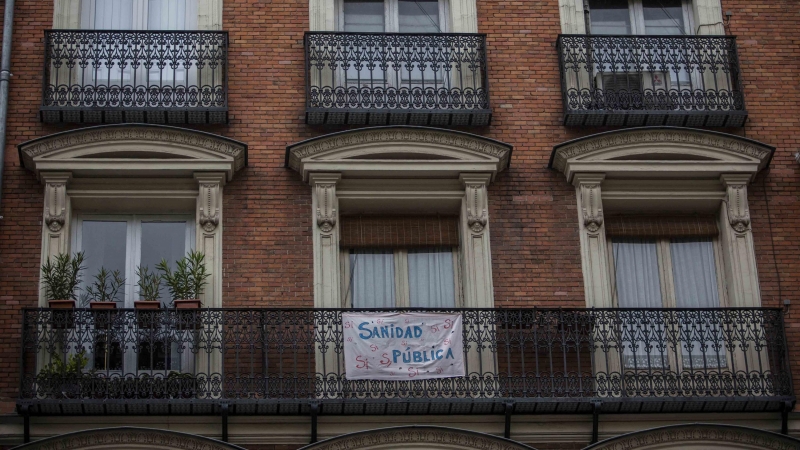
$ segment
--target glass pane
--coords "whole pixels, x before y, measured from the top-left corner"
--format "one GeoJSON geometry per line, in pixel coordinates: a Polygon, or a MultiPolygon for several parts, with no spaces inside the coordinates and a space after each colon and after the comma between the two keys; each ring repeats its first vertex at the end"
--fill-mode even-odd
{"type": "Polygon", "coordinates": [[[434,33],[441,32],[440,27],[438,0],[399,0],[399,32],[404,33],[434,33]]]}
{"type": "Polygon", "coordinates": [[[643,10],[646,34],[651,35],[681,35],[685,34],[682,5],[681,0],[643,0],[643,10]]]}
{"type": "Polygon", "coordinates": [[[344,0],[344,32],[385,32],[384,23],[384,4],[383,0],[344,0]]]}
{"type": "Polygon", "coordinates": [[[591,34],[615,34],[624,35],[631,34],[631,29],[630,14],[628,6],[628,0],[589,0],[590,14],[591,34]]]}
{"type": "Polygon", "coordinates": [[[395,275],[394,260],[394,252],[390,250],[370,250],[351,250],[350,255],[350,272],[348,289],[352,295],[352,304],[354,308],[390,308],[395,307],[395,292],[394,279],[395,275]]]}
{"type": "Polygon", "coordinates": [[[448,248],[441,249],[430,248],[409,250],[408,255],[409,285],[410,307],[455,308],[455,293],[453,259],[452,249],[448,248]]]}
{"type": "Polygon", "coordinates": [[[148,7],[148,30],[192,30],[197,29],[198,5],[198,0],[149,0],[148,7]]]}
{"type": "MultiPolygon", "coordinates": [[[[178,222],[142,222],[141,227],[141,255],[140,264],[154,270],[156,265],[163,259],[167,260],[171,268],[175,269],[175,262],[187,254],[186,241],[187,226],[185,221],[178,222]]],[[[161,301],[166,305],[170,304],[169,292],[162,283],[161,301]]]]}
{"type": "Polygon", "coordinates": [[[95,0],[95,15],[93,28],[101,30],[133,30],[133,0],[95,0]]]}
{"type": "MultiPolygon", "coordinates": [[[[675,239],[670,244],[676,302],[677,308],[719,308],[720,304],[713,244],[710,239],[675,239]]],[[[681,355],[684,368],[722,367],[726,365],[724,342],[719,337],[725,335],[721,324],[713,321],[713,317],[699,313],[688,313],[689,317],[680,323],[681,333],[685,337],[681,355]]]]}
{"type": "Polygon", "coordinates": [[[657,245],[655,240],[631,239],[614,241],[612,246],[615,267],[616,293],[619,308],[639,308],[640,310],[620,313],[623,319],[620,324],[621,328],[624,364],[625,368],[659,368],[668,366],[667,356],[665,352],[665,331],[663,327],[663,321],[657,320],[658,312],[641,311],[642,308],[659,308],[663,307],[659,274],[657,245]]]}
{"type": "MultiPolygon", "coordinates": [[[[127,221],[104,221],[84,220],[81,226],[81,251],[85,252],[85,264],[86,270],[83,271],[82,292],[85,300],[86,288],[95,281],[95,276],[102,267],[111,272],[118,270],[122,276],[126,276],[127,221]]],[[[118,307],[123,307],[126,287],[120,289],[115,298],[118,303],[118,307]]],[[[131,285],[132,280],[126,280],[126,285],[131,285]]],[[[88,307],[88,303],[80,306],[88,307]]]]}

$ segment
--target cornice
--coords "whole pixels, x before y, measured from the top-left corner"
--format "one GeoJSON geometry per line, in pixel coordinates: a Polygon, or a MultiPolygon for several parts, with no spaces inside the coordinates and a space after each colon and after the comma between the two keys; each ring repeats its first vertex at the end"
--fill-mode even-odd
{"type": "Polygon", "coordinates": [[[573,158],[596,152],[624,146],[655,144],[672,144],[702,147],[749,156],[757,159],[763,163],[768,162],[772,155],[774,148],[760,142],[738,136],[722,133],[703,130],[663,127],[652,127],[654,128],[632,129],[601,133],[574,140],[555,146],[551,158],[550,167],[562,172],[565,170],[567,161],[573,158]]]}
{"type": "Polygon", "coordinates": [[[475,135],[448,130],[423,127],[376,127],[331,134],[301,142],[288,146],[286,166],[300,172],[302,160],[332,150],[367,144],[378,147],[384,143],[392,143],[427,144],[462,149],[480,153],[500,159],[500,171],[508,167],[512,150],[512,146],[501,142],[475,135]]]}
{"type": "Polygon", "coordinates": [[[70,450],[127,448],[129,446],[135,446],[145,448],[179,450],[244,450],[242,447],[191,434],[144,428],[121,427],[117,428],[98,429],[67,434],[45,439],[14,448],[21,450],[70,450]]]}
{"type": "Polygon", "coordinates": [[[637,432],[609,439],[585,448],[584,450],[630,450],[654,448],[661,448],[666,444],[670,444],[670,448],[682,448],[681,443],[696,445],[704,442],[708,444],[710,449],[747,448],[758,448],[766,450],[800,450],[800,440],[770,432],[745,427],[711,424],[689,424],[683,425],[670,426],[637,432]]]}
{"type": "Polygon", "coordinates": [[[26,168],[33,170],[33,159],[70,148],[105,143],[129,142],[137,141],[154,145],[172,144],[195,148],[234,158],[234,168],[236,172],[247,165],[247,145],[243,143],[221,136],[199,131],[167,126],[155,125],[135,124],[137,125],[107,125],[73,130],[54,134],[19,144],[18,148],[21,161],[26,168]]]}
{"type": "Polygon", "coordinates": [[[506,439],[476,432],[441,427],[425,426],[408,426],[353,433],[330,439],[304,447],[300,450],[338,450],[365,449],[390,445],[405,448],[420,444],[430,444],[435,443],[437,448],[445,448],[473,450],[534,450],[532,447],[506,439]]]}

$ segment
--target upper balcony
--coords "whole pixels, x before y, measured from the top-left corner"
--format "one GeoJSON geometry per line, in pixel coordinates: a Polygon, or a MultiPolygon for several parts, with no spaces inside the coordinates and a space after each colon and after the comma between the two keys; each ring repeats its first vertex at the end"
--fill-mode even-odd
{"type": "Polygon", "coordinates": [[[41,121],[47,123],[142,123],[168,124],[223,124],[228,122],[227,81],[227,63],[228,33],[219,31],[116,31],[94,30],[45,30],[46,47],[42,101],[40,109],[41,121]]]}
{"type": "Polygon", "coordinates": [[[423,125],[440,127],[461,126],[487,126],[491,120],[488,85],[485,34],[430,34],[321,32],[306,32],[305,37],[306,77],[306,122],[311,125],[423,125]]]}
{"type": "Polygon", "coordinates": [[[747,119],[735,36],[642,36],[620,35],[560,35],[557,42],[564,104],[564,124],[568,126],[639,126],[742,127],[747,119]]]}
{"type": "Polygon", "coordinates": [[[485,309],[429,310],[461,314],[465,377],[418,380],[410,370],[407,379],[392,381],[348,380],[344,373],[343,311],[338,309],[247,309],[153,310],[27,309],[23,311],[19,407],[27,414],[219,414],[222,408],[231,414],[310,414],[312,409],[320,414],[506,414],[512,404],[514,413],[590,413],[601,403],[603,413],[781,411],[794,399],[782,310],[765,308],[715,309],[485,309]]]}

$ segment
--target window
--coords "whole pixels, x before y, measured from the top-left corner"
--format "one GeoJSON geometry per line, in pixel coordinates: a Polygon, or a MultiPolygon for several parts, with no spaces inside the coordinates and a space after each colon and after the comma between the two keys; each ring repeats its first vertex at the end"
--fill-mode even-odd
{"type": "MultiPolygon", "coordinates": [[[[125,277],[126,283],[117,296],[118,307],[132,308],[138,297],[136,266],[145,266],[152,270],[163,259],[167,260],[173,268],[176,261],[194,247],[194,224],[192,218],[181,216],[96,216],[86,215],[77,217],[74,240],[74,249],[85,252],[86,259],[82,282],[81,293],[94,281],[94,277],[102,267],[109,271],[118,271],[125,277]]],[[[137,371],[180,369],[182,362],[191,353],[180,348],[178,343],[170,342],[167,336],[161,337],[151,332],[139,342],[135,352],[122,350],[117,333],[98,332],[93,347],[92,368],[96,370],[118,371],[135,366],[137,371]]],[[[169,304],[168,291],[162,288],[161,302],[164,307],[169,304]]]]}
{"type": "Polygon", "coordinates": [[[428,247],[408,249],[352,249],[343,251],[343,268],[346,304],[356,308],[393,308],[397,307],[442,308],[454,308],[460,303],[461,291],[458,275],[457,249],[444,247],[428,247]]]}
{"type": "MultiPolygon", "coordinates": [[[[612,297],[619,308],[718,308],[725,305],[726,290],[720,267],[721,258],[717,239],[708,238],[638,239],[622,238],[611,238],[608,245],[611,249],[612,297]]],[[[693,328],[692,333],[683,333],[683,324],[652,323],[648,326],[638,326],[635,320],[624,325],[625,347],[623,359],[625,369],[646,368],[667,368],[676,362],[668,362],[668,352],[661,349],[668,333],[676,328],[681,331],[681,336],[698,334],[716,336],[723,334],[722,324],[706,322],[688,325],[693,328]]],[[[686,368],[709,367],[723,367],[727,365],[724,347],[715,348],[715,340],[705,340],[701,337],[681,344],[680,365],[686,368]]],[[[638,318],[639,322],[647,320],[646,315],[638,318]]]]}
{"type": "Polygon", "coordinates": [[[589,29],[591,34],[628,35],[684,35],[693,34],[691,26],[691,6],[687,0],[589,0],[589,29]]]}
{"type": "Polygon", "coordinates": [[[340,30],[345,32],[372,33],[396,32],[403,33],[440,33],[445,31],[446,4],[445,0],[340,0],[340,19],[339,26],[340,30]]]}

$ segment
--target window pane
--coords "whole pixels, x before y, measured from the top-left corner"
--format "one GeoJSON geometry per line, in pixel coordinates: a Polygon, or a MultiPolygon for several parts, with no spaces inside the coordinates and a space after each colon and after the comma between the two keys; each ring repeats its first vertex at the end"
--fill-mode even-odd
{"type": "Polygon", "coordinates": [[[590,12],[591,34],[631,34],[630,13],[628,7],[628,0],[589,0],[590,12]]]}
{"type": "MultiPolygon", "coordinates": [[[[178,222],[142,222],[141,227],[141,253],[140,264],[154,270],[156,265],[164,258],[168,261],[171,268],[175,269],[175,262],[181,258],[187,253],[186,242],[187,225],[185,221],[178,222]]],[[[168,291],[162,282],[161,301],[165,304],[169,304],[170,300],[168,291]]]]}
{"type": "Polygon", "coordinates": [[[93,28],[103,30],[131,30],[133,27],[133,0],[95,0],[95,7],[93,28]]]}
{"type": "Polygon", "coordinates": [[[409,250],[408,255],[409,285],[410,307],[455,308],[455,293],[453,259],[452,248],[440,249],[431,248],[409,250]]]}
{"type": "MultiPolygon", "coordinates": [[[[81,251],[85,252],[85,269],[83,273],[82,292],[95,281],[94,277],[102,267],[111,272],[118,270],[124,278],[126,274],[127,221],[93,221],[87,220],[82,222],[81,233],[81,251]]],[[[125,286],[117,293],[116,302],[123,302],[125,297],[125,286]]],[[[133,280],[126,280],[126,285],[130,285],[133,280]]]]}
{"type": "Polygon", "coordinates": [[[344,32],[384,32],[384,4],[383,0],[344,0],[344,32]]]}
{"type": "Polygon", "coordinates": [[[683,35],[685,30],[681,0],[643,0],[643,11],[646,35],[683,35]]]}
{"type": "MultiPolygon", "coordinates": [[[[680,308],[719,308],[720,304],[713,244],[710,239],[698,240],[685,240],[672,240],[670,245],[676,301],[676,306],[680,308]]],[[[680,324],[682,335],[686,337],[681,354],[684,367],[709,367],[726,366],[725,348],[719,337],[725,334],[721,324],[710,321],[714,318],[699,313],[691,315],[690,319],[680,324]]]]}
{"type": "Polygon", "coordinates": [[[440,27],[438,0],[399,0],[399,32],[404,33],[434,33],[441,32],[440,27]]]}
{"type": "Polygon", "coordinates": [[[388,308],[395,307],[395,291],[394,280],[395,274],[393,250],[369,250],[351,250],[350,255],[350,266],[349,287],[353,300],[352,304],[354,308],[388,308]]]}
{"type": "Polygon", "coordinates": [[[198,4],[198,0],[149,0],[148,7],[148,30],[192,30],[197,28],[198,4]]]}
{"type": "MultiPolygon", "coordinates": [[[[619,308],[659,308],[663,307],[659,274],[657,245],[655,240],[646,240],[632,239],[613,242],[613,252],[615,267],[617,300],[619,308]]],[[[622,312],[621,328],[624,364],[625,368],[659,368],[668,366],[667,357],[664,352],[665,334],[662,321],[656,320],[659,312],[640,311],[622,312]]]]}

